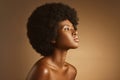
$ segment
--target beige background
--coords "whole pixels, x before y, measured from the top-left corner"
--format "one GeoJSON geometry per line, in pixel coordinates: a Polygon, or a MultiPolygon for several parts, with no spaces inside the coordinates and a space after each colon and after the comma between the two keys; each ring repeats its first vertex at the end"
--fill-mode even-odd
{"type": "Polygon", "coordinates": [[[79,26],[79,33],[80,41],[79,48],[74,50],[70,50],[67,56],[67,61],[74,65],[77,68],[78,72],[76,79],[77,80],[120,80],[120,1],[118,0],[0,0],[0,80],[25,80],[25,78],[28,72],[32,66],[40,57],[32,48],[28,41],[27,37],[26,36],[26,25],[27,19],[28,17],[31,13],[37,6],[47,2],[51,2],[55,1],[58,2],[62,2],[70,5],[75,8],[78,12],[78,15],[80,19],[79,26]]]}

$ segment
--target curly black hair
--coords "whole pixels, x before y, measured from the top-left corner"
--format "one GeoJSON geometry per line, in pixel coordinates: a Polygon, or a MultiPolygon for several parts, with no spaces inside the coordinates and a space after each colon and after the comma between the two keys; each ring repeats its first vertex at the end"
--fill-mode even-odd
{"type": "Polygon", "coordinates": [[[75,29],[77,29],[76,25],[78,24],[78,19],[77,14],[75,9],[68,6],[68,5],[61,3],[47,3],[43,5],[36,8],[28,19],[27,26],[27,35],[32,46],[37,52],[44,56],[48,56],[52,54],[54,47],[54,46],[51,42],[51,41],[56,39],[57,35],[58,23],[61,21],[66,20],[68,19],[73,25],[75,29]]]}

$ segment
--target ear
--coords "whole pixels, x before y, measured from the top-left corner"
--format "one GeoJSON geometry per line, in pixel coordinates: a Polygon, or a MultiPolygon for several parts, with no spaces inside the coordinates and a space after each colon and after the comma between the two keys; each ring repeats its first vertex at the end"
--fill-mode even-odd
{"type": "Polygon", "coordinates": [[[57,42],[54,40],[52,40],[51,43],[55,44],[57,42]]]}

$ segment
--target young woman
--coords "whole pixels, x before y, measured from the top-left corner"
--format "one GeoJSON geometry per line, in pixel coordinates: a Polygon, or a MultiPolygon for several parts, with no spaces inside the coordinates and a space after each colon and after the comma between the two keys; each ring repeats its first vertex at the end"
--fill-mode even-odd
{"type": "Polygon", "coordinates": [[[60,3],[49,3],[45,4],[36,8],[33,12],[31,16],[29,17],[27,25],[27,34],[30,42],[33,48],[44,57],[37,61],[31,70],[28,75],[27,80],[75,80],[75,77],[77,72],[75,67],[65,61],[66,55],[69,49],[74,49],[78,47],[78,41],[79,43],[78,36],[77,27],[76,27],[78,23],[78,18],[75,9],[70,7],[67,5],[60,3]]]}

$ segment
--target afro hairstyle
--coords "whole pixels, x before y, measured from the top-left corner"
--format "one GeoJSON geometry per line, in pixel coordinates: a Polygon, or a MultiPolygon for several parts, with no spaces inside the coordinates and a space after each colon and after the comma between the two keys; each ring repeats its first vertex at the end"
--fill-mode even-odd
{"type": "Polygon", "coordinates": [[[33,11],[31,15],[28,19],[27,26],[27,35],[30,42],[30,43],[35,50],[40,54],[44,56],[48,56],[52,54],[54,49],[54,45],[51,42],[51,41],[56,39],[57,36],[58,24],[60,21],[66,20],[68,19],[73,25],[75,29],[77,29],[78,19],[77,14],[75,9],[68,6],[68,5],[61,3],[47,3],[38,7],[33,11]]]}

